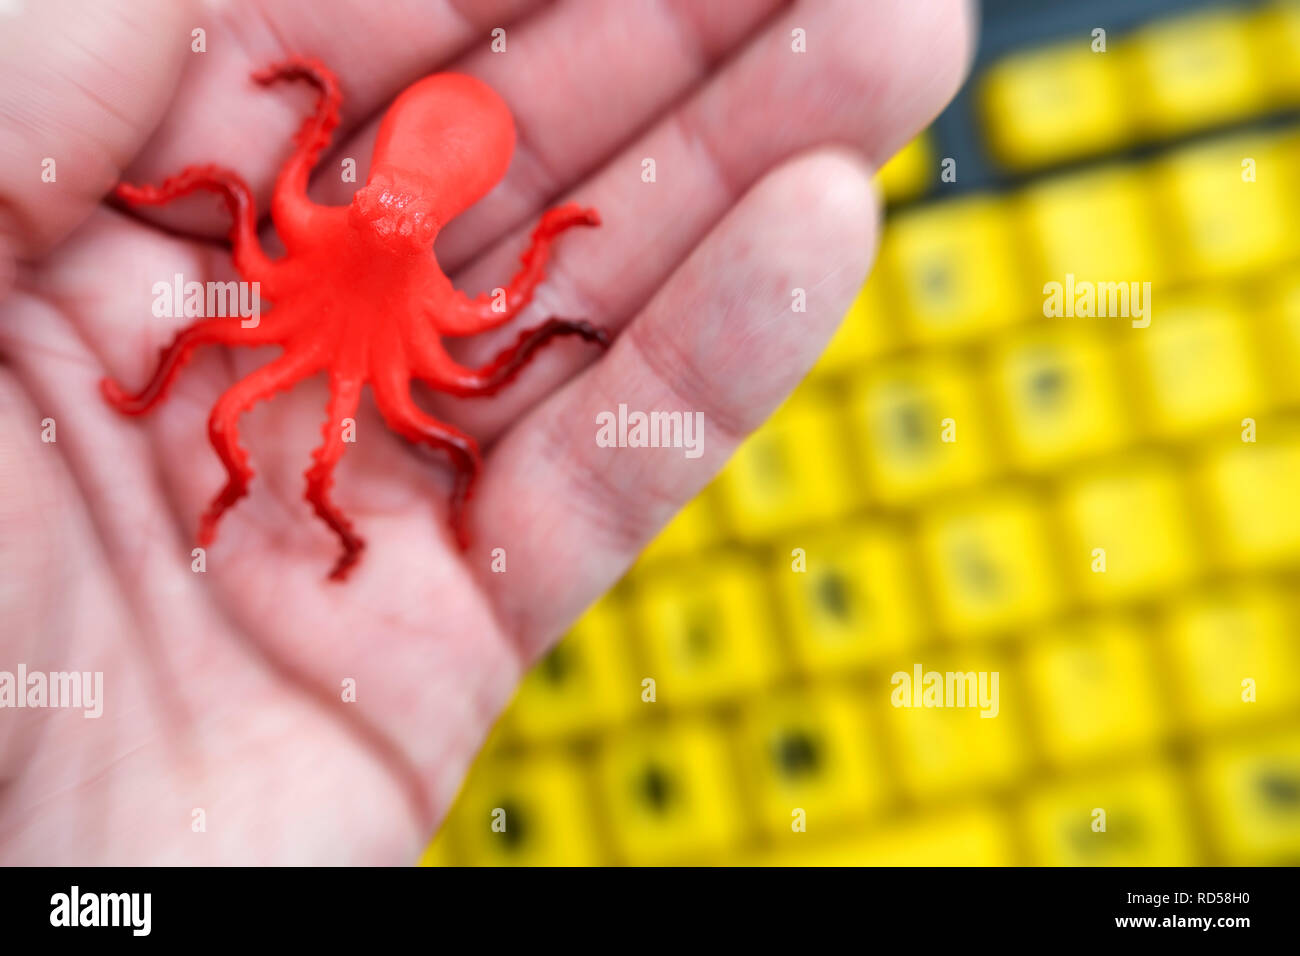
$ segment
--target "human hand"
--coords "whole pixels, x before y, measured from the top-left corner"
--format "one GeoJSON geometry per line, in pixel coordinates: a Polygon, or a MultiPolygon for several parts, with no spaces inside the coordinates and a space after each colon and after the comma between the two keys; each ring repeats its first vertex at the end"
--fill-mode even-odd
{"type": "Polygon", "coordinates": [[[170,0],[139,0],[123,10],[72,1],[23,5],[0,37],[0,109],[9,143],[0,165],[0,670],[103,672],[103,716],[86,720],[80,710],[0,708],[0,855],[8,862],[148,863],[413,862],[447,808],[484,736],[525,670],[619,576],[672,513],[706,484],[739,442],[787,396],[817,357],[868,271],[878,224],[870,172],[929,121],[957,88],[968,61],[972,14],[959,0],[684,3],[544,3],[522,0],[466,5],[229,2],[217,14],[170,0]],[[438,259],[458,287],[477,293],[508,278],[540,212],[567,198],[601,211],[603,226],[561,237],[536,302],[505,330],[465,342],[464,361],[478,364],[548,315],[583,317],[617,336],[604,356],[574,342],[553,344],[510,388],[490,400],[424,395],[427,410],[476,436],[485,449],[484,473],[469,512],[472,549],[459,551],[444,520],[449,471],[392,434],[365,403],[333,493],[370,545],[346,584],[325,581],[338,544],[302,500],[302,478],[326,414],[323,376],[262,404],[243,418],[242,439],[257,475],[250,495],[226,515],[202,573],[190,569],[196,519],[225,477],[206,439],[206,412],[224,389],[274,356],[266,350],[207,349],[183,372],[167,402],[143,420],[119,417],[97,392],[101,377],[139,384],[185,319],[155,319],[149,309],[155,281],[232,279],[222,209],[200,198],[137,218],[102,199],[117,180],[152,184],[192,163],[218,163],[239,170],[257,191],[260,213],[312,93],[290,85],[261,89],[248,76],[291,52],[314,54],[340,75],[344,119],[311,187],[314,200],[343,205],[357,185],[339,178],[340,159],[353,156],[363,184],[377,123],[387,102],[417,78],[446,69],[477,74],[501,94],[514,113],[520,140],[505,182],[439,236],[438,259]],[[704,451],[597,447],[595,415],[618,408],[704,412],[704,451]],[[506,52],[490,52],[491,28],[506,28],[506,52]],[[807,313],[791,312],[792,289],[807,290],[807,313]],[[194,28],[206,30],[206,53],[190,52],[194,28]],[[41,182],[43,159],[56,159],[56,181],[41,182]],[[506,573],[489,570],[495,548],[506,552],[506,573]],[[792,51],[793,29],[805,30],[807,53],[792,51]],[[643,159],[655,160],[656,182],[642,182],[643,159]],[[42,420],[53,419],[57,441],[42,441],[42,420]]]}

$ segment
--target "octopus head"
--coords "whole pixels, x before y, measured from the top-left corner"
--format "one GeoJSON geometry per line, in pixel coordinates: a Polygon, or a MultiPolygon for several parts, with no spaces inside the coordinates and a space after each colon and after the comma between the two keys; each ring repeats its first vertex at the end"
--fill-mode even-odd
{"type": "Polygon", "coordinates": [[[515,133],[512,116],[500,96],[482,81],[466,75],[446,73],[429,76],[408,88],[395,100],[382,121],[375,144],[369,181],[354,196],[351,214],[354,225],[367,224],[378,238],[392,246],[427,246],[445,224],[481,198],[504,176],[514,147],[515,133]]]}

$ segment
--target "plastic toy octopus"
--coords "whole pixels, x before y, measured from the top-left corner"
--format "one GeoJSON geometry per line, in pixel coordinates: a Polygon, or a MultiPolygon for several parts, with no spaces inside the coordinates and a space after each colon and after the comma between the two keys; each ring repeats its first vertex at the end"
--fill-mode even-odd
{"type": "Polygon", "coordinates": [[[305,498],[341,541],[343,550],[329,577],[341,581],[358,561],[364,542],[330,497],[334,469],[345,449],[341,422],[355,413],[366,382],[388,427],[408,440],[448,452],[456,472],[448,516],[460,547],[469,546],[463,514],[482,464],[475,439],[421,411],[410,395],[410,380],[418,378],[437,390],[465,397],[492,395],[512,380],[542,345],[557,336],[574,335],[605,348],[606,332],[585,322],[552,318],[530,330],[483,368],[463,367],[450,358],[440,338],[472,335],[503,325],[521,312],[542,280],[552,241],[569,227],[599,225],[598,213],[571,203],[546,211],[536,227],[519,271],[502,291],[471,298],[455,289],[440,269],[431,246],[441,227],[487,193],[504,175],[515,143],[514,123],[506,104],[484,82],[459,74],[434,74],[407,88],[389,108],[380,126],[368,181],[345,207],[318,206],[307,199],[308,176],[339,122],[340,92],[333,73],[311,58],[293,58],[252,75],[263,86],[279,80],[308,80],[319,92],[314,112],[296,133],[294,152],[277,177],[271,204],[271,216],[287,253],[272,262],[258,245],[252,190],[236,173],[216,166],[188,167],[157,187],[120,184],[114,193],[130,204],[159,205],[202,189],[221,195],[234,221],[230,234],[236,271],[276,305],[252,327],[244,327],[240,316],[204,318],[182,330],[163,352],[157,369],[143,389],[131,394],[109,378],[100,383],[105,398],[122,413],[140,416],[159,404],[193,351],[202,345],[283,346],[283,354],[234,385],[216,401],[209,419],[209,438],[227,470],[228,481],[199,519],[198,544],[210,545],[220,517],[246,493],[253,472],[238,437],[238,417],[258,401],[322,371],[329,373],[330,397],[323,441],[306,472],[305,498]]]}

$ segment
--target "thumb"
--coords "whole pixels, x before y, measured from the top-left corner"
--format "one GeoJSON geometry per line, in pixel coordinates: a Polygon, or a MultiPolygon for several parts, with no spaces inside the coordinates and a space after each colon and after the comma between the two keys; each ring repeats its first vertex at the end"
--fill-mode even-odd
{"type": "Polygon", "coordinates": [[[19,264],[40,258],[87,217],[162,117],[189,49],[189,31],[195,23],[189,0],[134,0],[129,4],[103,4],[89,0],[0,0],[0,248],[0,300],[11,290],[19,264]]]}

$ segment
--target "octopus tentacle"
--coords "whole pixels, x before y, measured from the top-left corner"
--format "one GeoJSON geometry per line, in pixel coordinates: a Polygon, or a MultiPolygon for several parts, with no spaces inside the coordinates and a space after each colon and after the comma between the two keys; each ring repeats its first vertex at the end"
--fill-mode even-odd
{"type": "Polygon", "coordinates": [[[477,368],[468,368],[453,362],[439,344],[435,350],[429,347],[432,343],[412,342],[417,374],[434,388],[462,397],[479,397],[493,395],[514,380],[543,347],[555,338],[574,335],[605,350],[611,341],[606,330],[585,321],[552,317],[539,326],[522,331],[515,342],[486,364],[477,368]]]}
{"type": "Polygon", "coordinates": [[[364,540],[354,532],[352,524],[333,502],[330,496],[334,469],[344,452],[346,447],[342,437],[342,421],[355,415],[359,403],[363,382],[360,376],[345,376],[336,374],[331,376],[331,394],[326,421],[322,429],[324,443],[313,452],[314,463],[305,473],[307,484],[306,499],[312,506],[316,514],[331,528],[341,541],[344,550],[329,575],[332,580],[343,580],[357,561],[364,546],[364,540]]]}
{"type": "Polygon", "coordinates": [[[247,452],[239,445],[238,417],[260,400],[290,387],[324,367],[321,357],[314,351],[292,350],[250,374],[227,390],[215,403],[209,419],[209,438],[227,472],[227,484],[213,500],[200,518],[197,543],[204,548],[213,540],[217,523],[223,513],[247,493],[248,485],[254,473],[248,462],[247,452]]]}
{"type": "Polygon", "coordinates": [[[493,294],[485,293],[471,299],[459,290],[453,290],[450,302],[431,303],[431,317],[437,331],[446,336],[468,336],[500,326],[514,318],[532,299],[535,289],[545,279],[545,270],[554,240],[565,231],[576,226],[599,226],[600,218],[595,209],[584,209],[576,203],[570,203],[546,211],[533,231],[530,245],[521,257],[521,268],[504,288],[503,308],[493,308],[497,301],[493,294]]]}
{"type": "Polygon", "coordinates": [[[113,190],[116,196],[133,205],[161,205],[199,190],[214,192],[223,199],[232,217],[232,224],[229,234],[234,265],[240,274],[250,281],[268,281],[274,265],[264,253],[257,238],[255,204],[251,189],[236,172],[214,165],[186,167],[157,186],[121,183],[113,190]]]}
{"type": "Polygon", "coordinates": [[[295,152],[282,168],[275,185],[271,207],[272,216],[285,241],[310,234],[313,215],[318,209],[307,198],[308,179],[312,170],[340,122],[341,92],[336,76],[318,60],[308,57],[292,57],[253,73],[253,79],[265,87],[282,80],[305,80],[316,88],[318,95],[313,114],[304,120],[294,138],[295,152]]]}
{"type": "Polygon", "coordinates": [[[198,347],[211,344],[222,344],[230,346],[252,346],[281,343],[284,339],[286,322],[273,320],[269,314],[254,327],[244,327],[241,318],[235,316],[204,319],[181,330],[169,345],[162,349],[158,365],[146,385],[136,393],[127,392],[117,381],[106,377],[100,381],[101,394],[120,413],[135,416],[145,414],[166,398],[171,386],[198,347]]]}
{"type": "Polygon", "coordinates": [[[481,458],[476,440],[461,431],[430,416],[416,405],[410,394],[408,381],[397,381],[391,375],[372,380],[376,404],[390,428],[409,441],[447,452],[457,473],[449,505],[449,520],[459,546],[463,549],[469,548],[469,539],[464,517],[465,506],[472,496],[481,466],[481,458]]]}

